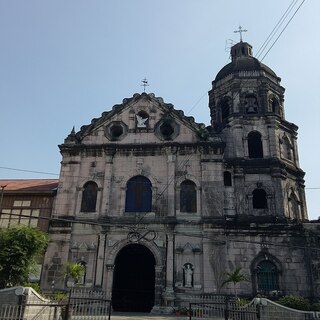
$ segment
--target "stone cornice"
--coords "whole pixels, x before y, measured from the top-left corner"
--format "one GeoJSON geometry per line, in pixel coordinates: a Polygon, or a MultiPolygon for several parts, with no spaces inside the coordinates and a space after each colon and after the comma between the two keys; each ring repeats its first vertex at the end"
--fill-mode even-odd
{"type": "Polygon", "coordinates": [[[117,144],[113,143],[93,145],[77,144],[73,145],[65,144],[59,145],[60,150],[62,154],[68,154],[76,155],[80,153],[85,150],[103,150],[107,155],[114,154],[118,152],[130,152],[134,154],[141,155],[150,153],[156,155],[162,154],[166,150],[171,150],[171,152],[176,153],[190,154],[199,152],[203,154],[209,153],[213,152],[217,154],[222,154],[225,147],[225,143],[221,139],[217,141],[204,141],[193,143],[182,143],[170,142],[158,144],[153,143],[145,144],[117,144]]]}

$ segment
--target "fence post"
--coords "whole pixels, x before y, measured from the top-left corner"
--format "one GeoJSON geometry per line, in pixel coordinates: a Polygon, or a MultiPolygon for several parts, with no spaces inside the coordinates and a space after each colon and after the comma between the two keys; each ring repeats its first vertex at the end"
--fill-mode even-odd
{"type": "Polygon", "coordinates": [[[65,315],[64,320],[71,320],[70,314],[69,314],[71,310],[70,309],[71,298],[72,292],[72,288],[69,293],[68,301],[65,309],[65,315]]]}
{"type": "Polygon", "coordinates": [[[112,303],[112,299],[111,299],[107,302],[109,302],[108,315],[108,320],[112,319],[111,318],[111,313],[112,303]]]}
{"type": "Polygon", "coordinates": [[[229,305],[229,298],[227,295],[225,298],[225,311],[224,309],[225,320],[228,320],[229,314],[228,303],[229,305]]]}
{"type": "Polygon", "coordinates": [[[257,319],[260,320],[261,318],[261,303],[259,302],[256,306],[257,315],[257,319]]]}

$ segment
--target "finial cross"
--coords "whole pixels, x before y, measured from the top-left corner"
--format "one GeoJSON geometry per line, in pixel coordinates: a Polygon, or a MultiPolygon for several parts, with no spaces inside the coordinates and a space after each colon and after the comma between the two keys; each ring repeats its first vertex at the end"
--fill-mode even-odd
{"type": "Polygon", "coordinates": [[[243,29],[241,29],[243,28],[239,25],[238,29],[240,29],[233,32],[235,33],[239,33],[240,35],[240,42],[242,42],[242,34],[243,32],[247,32],[249,30],[243,29]]]}
{"type": "Polygon", "coordinates": [[[144,87],[144,93],[147,86],[149,86],[148,81],[145,77],[142,81],[141,79],[142,84],[140,85],[144,87]]]}

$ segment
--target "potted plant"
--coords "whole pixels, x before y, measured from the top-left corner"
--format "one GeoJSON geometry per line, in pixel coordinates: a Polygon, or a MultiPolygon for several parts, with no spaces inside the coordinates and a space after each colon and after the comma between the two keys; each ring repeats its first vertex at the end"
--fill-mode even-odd
{"type": "Polygon", "coordinates": [[[71,262],[66,264],[65,278],[66,278],[68,287],[73,287],[74,285],[78,285],[82,277],[84,276],[85,272],[85,268],[82,264],[74,262],[71,262]]]}

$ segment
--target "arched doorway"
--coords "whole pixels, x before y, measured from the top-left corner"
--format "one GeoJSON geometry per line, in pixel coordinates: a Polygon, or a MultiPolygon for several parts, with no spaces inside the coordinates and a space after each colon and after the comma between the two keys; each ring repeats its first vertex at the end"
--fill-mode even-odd
{"type": "Polygon", "coordinates": [[[112,296],[112,306],[115,311],[134,312],[150,312],[154,305],[155,289],[155,259],[151,251],[143,245],[136,244],[132,244],[123,248],[118,254],[115,261],[115,265],[113,285],[112,296]]]}

